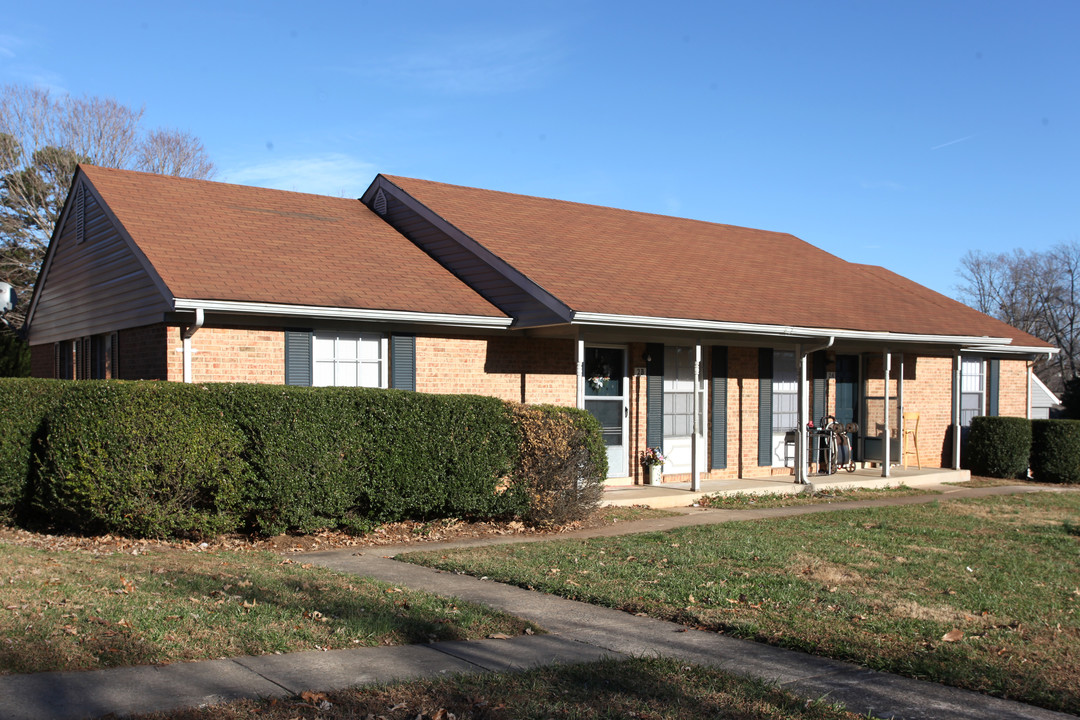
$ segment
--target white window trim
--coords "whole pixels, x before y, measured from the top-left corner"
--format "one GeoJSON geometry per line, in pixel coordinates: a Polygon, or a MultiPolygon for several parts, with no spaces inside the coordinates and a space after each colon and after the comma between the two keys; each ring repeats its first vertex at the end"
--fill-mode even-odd
{"type": "Polygon", "coordinates": [[[987,405],[987,364],[984,359],[967,356],[961,356],[960,391],[959,395],[960,401],[960,407],[961,427],[970,427],[971,418],[965,423],[962,418],[965,411],[963,405],[963,398],[967,395],[979,395],[978,409],[974,417],[986,415],[987,405]],[[979,368],[980,389],[976,391],[966,391],[964,387],[965,379],[973,376],[964,372],[965,364],[977,364],[979,368]]]}
{"type": "Polygon", "coordinates": [[[379,336],[379,359],[375,361],[355,361],[359,363],[368,363],[377,362],[379,366],[379,388],[389,388],[389,337],[385,334],[360,331],[348,331],[314,330],[311,337],[312,349],[311,353],[312,372],[311,376],[313,385],[326,387],[339,386],[336,384],[338,357],[338,343],[342,338],[355,339],[365,336],[379,336]],[[316,385],[317,374],[316,369],[318,362],[327,362],[325,358],[320,359],[317,352],[317,342],[319,338],[325,339],[334,338],[334,355],[333,359],[335,367],[334,377],[336,382],[332,385],[316,385]]]}

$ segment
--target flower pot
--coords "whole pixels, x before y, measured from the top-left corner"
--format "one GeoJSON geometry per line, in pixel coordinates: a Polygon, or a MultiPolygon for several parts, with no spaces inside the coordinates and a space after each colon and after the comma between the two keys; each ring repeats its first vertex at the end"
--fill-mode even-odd
{"type": "Polygon", "coordinates": [[[647,473],[645,479],[645,483],[649,485],[658,485],[661,481],[661,466],[656,464],[647,465],[647,473]]]}

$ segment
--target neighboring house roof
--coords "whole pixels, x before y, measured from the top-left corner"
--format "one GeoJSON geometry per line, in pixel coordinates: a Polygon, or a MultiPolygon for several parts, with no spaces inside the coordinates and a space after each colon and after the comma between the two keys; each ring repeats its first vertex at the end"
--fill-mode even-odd
{"type": "Polygon", "coordinates": [[[1031,375],[1032,382],[1031,391],[1031,405],[1034,407],[1045,407],[1047,408],[1059,406],[1061,401],[1056,394],[1052,392],[1038,376],[1033,373],[1031,375]]]}
{"type": "Polygon", "coordinates": [[[373,185],[399,189],[567,306],[574,313],[586,313],[930,335],[984,336],[1011,339],[1014,344],[1041,348],[1050,347],[1042,341],[883,268],[850,263],[788,234],[391,176],[380,176],[373,185]]]}

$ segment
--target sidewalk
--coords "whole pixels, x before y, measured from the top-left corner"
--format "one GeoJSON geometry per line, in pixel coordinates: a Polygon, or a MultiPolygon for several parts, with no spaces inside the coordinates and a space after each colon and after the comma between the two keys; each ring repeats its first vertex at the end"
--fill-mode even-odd
{"type": "MultiPolygon", "coordinates": [[[[0,676],[0,718],[7,720],[95,717],[110,713],[127,714],[217,703],[244,697],[282,697],[308,690],[324,691],[371,683],[460,673],[521,669],[545,664],[584,662],[607,656],[664,655],[771,681],[808,698],[828,697],[853,711],[888,718],[1066,718],[1070,716],[953,688],[872,671],[849,664],[706,632],[466,576],[437,571],[392,560],[399,552],[486,543],[521,542],[521,538],[497,538],[463,543],[430,544],[328,551],[303,555],[307,561],[338,570],[484,604],[526,618],[545,628],[549,634],[521,638],[304,653],[97,671],[0,676]]],[[[868,506],[910,504],[945,499],[1025,492],[1032,488],[961,489],[942,485],[940,495],[749,511],[685,509],[678,515],[565,534],[558,538],[616,535],[693,525],[791,515],[868,506]]]]}

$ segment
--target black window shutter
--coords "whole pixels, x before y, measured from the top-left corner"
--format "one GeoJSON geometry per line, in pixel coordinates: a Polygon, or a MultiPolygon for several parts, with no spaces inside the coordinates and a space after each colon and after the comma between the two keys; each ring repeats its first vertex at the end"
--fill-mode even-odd
{"type": "Polygon", "coordinates": [[[826,373],[826,355],[825,351],[814,352],[812,369],[813,377],[812,391],[813,395],[813,407],[811,419],[816,425],[827,414],[826,395],[827,386],[826,373]]]}
{"type": "Polygon", "coordinates": [[[769,348],[759,348],[759,400],[758,437],[759,453],[758,462],[759,466],[772,466],[772,444],[773,446],[772,409],[773,349],[769,348]]]}
{"type": "Polygon", "coordinates": [[[646,345],[646,355],[650,356],[646,364],[647,378],[646,397],[647,409],[646,432],[646,443],[648,447],[663,447],[663,416],[664,394],[663,386],[664,374],[664,345],[659,343],[651,343],[646,345]]]}
{"type": "Polygon", "coordinates": [[[286,385],[312,386],[312,330],[288,329],[285,332],[285,381],[286,385]]]}
{"type": "Polygon", "coordinates": [[[403,335],[395,334],[390,336],[390,387],[403,390],[416,391],[415,335],[403,335]]]}
{"type": "Polygon", "coordinates": [[[715,469],[723,469],[727,467],[727,398],[728,352],[726,346],[714,346],[712,350],[712,362],[711,385],[712,389],[710,455],[710,468],[715,469]]]}
{"type": "Polygon", "coordinates": [[[987,416],[999,416],[999,397],[1000,359],[993,359],[988,361],[987,366],[987,416]]]}

